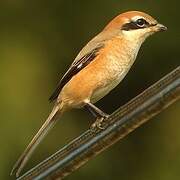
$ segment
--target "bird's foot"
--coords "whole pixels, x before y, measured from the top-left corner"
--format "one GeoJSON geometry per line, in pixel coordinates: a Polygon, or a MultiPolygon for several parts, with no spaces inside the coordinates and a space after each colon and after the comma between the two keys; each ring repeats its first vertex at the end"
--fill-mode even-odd
{"type": "Polygon", "coordinates": [[[91,129],[94,130],[104,130],[105,129],[104,125],[105,119],[106,119],[110,116],[108,114],[104,114],[102,117],[98,117],[95,122],[91,125],[91,129]]]}

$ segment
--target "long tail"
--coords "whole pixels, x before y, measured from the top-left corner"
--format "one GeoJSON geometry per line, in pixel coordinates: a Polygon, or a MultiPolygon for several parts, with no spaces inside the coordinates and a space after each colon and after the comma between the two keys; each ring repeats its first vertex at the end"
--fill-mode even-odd
{"type": "Polygon", "coordinates": [[[57,121],[57,115],[62,114],[62,107],[60,107],[57,105],[55,105],[52,111],[45,122],[34,137],[33,138],[27,147],[18,160],[13,167],[12,172],[11,170],[11,175],[15,173],[16,171],[16,176],[17,178],[24,167],[34,151],[39,144],[42,140],[52,128],[55,124],[57,121]]]}

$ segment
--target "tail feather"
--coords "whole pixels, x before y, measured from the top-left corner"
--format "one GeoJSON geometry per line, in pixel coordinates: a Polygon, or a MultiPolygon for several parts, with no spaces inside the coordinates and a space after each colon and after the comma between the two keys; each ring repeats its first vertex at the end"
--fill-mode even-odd
{"type": "Polygon", "coordinates": [[[11,175],[15,173],[13,172],[16,172],[16,176],[17,178],[24,167],[34,151],[39,144],[42,140],[52,128],[55,124],[57,121],[57,115],[61,114],[62,113],[60,107],[56,105],[53,109],[52,111],[45,122],[34,137],[33,138],[25,150],[16,163],[13,167],[12,172],[11,170],[11,175]]]}

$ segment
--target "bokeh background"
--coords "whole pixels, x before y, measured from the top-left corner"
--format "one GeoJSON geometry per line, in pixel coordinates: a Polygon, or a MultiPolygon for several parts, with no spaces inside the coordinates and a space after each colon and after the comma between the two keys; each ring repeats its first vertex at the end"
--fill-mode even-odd
{"type": "MultiPolygon", "coordinates": [[[[93,0],[89,1],[85,0],[53,0],[49,1],[7,0],[1,0],[0,5],[0,97],[1,101],[0,106],[0,140],[1,144],[0,149],[0,179],[4,180],[15,179],[9,176],[10,170],[17,159],[31,139],[35,134],[51,110],[53,104],[49,104],[48,99],[60,79],[81,48],[94,36],[115,16],[122,12],[129,10],[139,10],[147,12],[155,17],[169,28],[167,32],[157,34],[147,40],[142,47],[138,56],[138,59],[128,75],[119,86],[106,97],[96,104],[106,112],[110,113],[123,104],[141,92],[164,75],[179,65],[180,39],[180,25],[179,21],[180,15],[178,9],[180,1],[174,0],[169,1],[165,0],[153,1],[121,0],[93,0]]],[[[67,178],[75,180],[85,179],[88,180],[95,179],[151,180],[168,180],[170,179],[177,180],[180,176],[180,103],[176,103],[128,136],[124,139],[103,153],[67,178]]],[[[56,151],[68,142],[79,135],[88,128],[93,121],[91,116],[83,110],[74,110],[64,115],[61,120],[38,148],[26,167],[26,170],[32,167],[56,151]]]]}

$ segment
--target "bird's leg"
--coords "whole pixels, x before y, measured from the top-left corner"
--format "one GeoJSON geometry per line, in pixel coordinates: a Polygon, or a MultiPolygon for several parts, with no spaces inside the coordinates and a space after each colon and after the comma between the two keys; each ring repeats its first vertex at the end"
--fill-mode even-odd
{"type": "Polygon", "coordinates": [[[96,121],[93,123],[91,127],[93,128],[98,127],[100,129],[104,129],[102,126],[102,124],[105,118],[107,118],[109,115],[105,113],[94,105],[92,103],[88,102],[87,102],[85,106],[84,105],[85,109],[86,109],[94,116],[96,117],[96,121]]]}
{"type": "Polygon", "coordinates": [[[97,118],[100,117],[107,118],[109,115],[105,113],[94,105],[92,103],[88,102],[87,102],[85,106],[84,106],[91,114],[97,118]]]}

